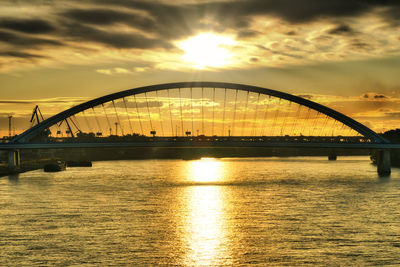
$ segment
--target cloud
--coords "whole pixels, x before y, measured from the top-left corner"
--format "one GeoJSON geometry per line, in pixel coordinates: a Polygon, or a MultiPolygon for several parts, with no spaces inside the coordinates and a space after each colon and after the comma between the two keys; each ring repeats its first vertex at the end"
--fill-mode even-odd
{"type": "Polygon", "coordinates": [[[167,4],[154,1],[150,1],[132,0],[134,1],[118,0],[110,1],[106,0],[94,1],[94,2],[117,6],[129,7],[136,10],[142,10],[154,17],[160,22],[169,22],[168,25],[172,25],[171,18],[175,18],[178,23],[185,22],[184,17],[202,18],[210,14],[220,18],[226,23],[226,19],[231,20],[231,25],[234,25],[233,21],[246,21],[251,16],[273,15],[281,18],[291,23],[301,23],[313,21],[318,19],[352,17],[358,16],[374,10],[376,8],[386,8],[389,10],[386,14],[393,18],[399,13],[393,11],[393,8],[400,7],[400,3],[395,0],[388,0],[384,1],[376,0],[355,1],[343,0],[328,1],[312,0],[297,0],[294,5],[293,0],[251,0],[243,1],[237,0],[214,2],[201,2],[196,4],[179,1],[172,4],[167,4]]]}
{"type": "Polygon", "coordinates": [[[113,31],[108,31],[94,28],[94,27],[76,23],[72,24],[67,24],[66,31],[66,36],[72,37],[76,40],[85,41],[89,41],[99,43],[110,46],[116,48],[133,48],[144,49],[161,48],[170,49],[174,46],[162,39],[150,38],[138,33],[128,33],[113,31]]]}
{"type": "Polygon", "coordinates": [[[55,40],[44,38],[31,37],[26,35],[22,35],[0,30],[0,42],[7,43],[7,44],[15,46],[32,47],[44,45],[59,46],[63,45],[62,42],[55,40]]]}
{"type": "Polygon", "coordinates": [[[0,52],[0,56],[11,57],[27,59],[45,58],[47,57],[45,56],[34,54],[28,53],[16,51],[7,51],[5,52],[0,52]]]}
{"type": "Polygon", "coordinates": [[[97,69],[96,72],[107,75],[127,74],[133,74],[139,72],[144,72],[149,70],[151,68],[147,67],[135,67],[131,69],[128,69],[120,67],[114,67],[116,68],[102,69],[97,69]]]}
{"type": "Polygon", "coordinates": [[[6,19],[1,19],[0,22],[0,28],[33,34],[37,34],[48,33],[54,31],[55,29],[50,23],[44,20],[38,19],[14,19],[8,18],[6,19]]]}
{"type": "MultiPolygon", "coordinates": [[[[130,101],[126,99],[125,102],[125,104],[124,103],[123,101],[115,102],[115,106],[119,108],[125,108],[125,105],[126,103],[126,107],[136,109],[136,104],[139,109],[140,108],[148,108],[146,107],[152,108],[157,107],[161,107],[163,106],[163,102],[154,100],[147,99],[149,100],[145,101],[142,99],[137,99],[136,103],[134,101],[130,101]]],[[[112,107],[113,107],[113,104],[111,103],[107,106],[112,107]]]]}
{"type": "Polygon", "coordinates": [[[350,26],[346,25],[341,25],[332,29],[328,32],[329,34],[340,35],[349,35],[354,33],[353,29],[350,26]]]}
{"type": "Polygon", "coordinates": [[[388,99],[388,97],[382,94],[371,92],[367,93],[366,93],[362,95],[362,98],[367,99],[373,100],[377,100],[388,99]]]}

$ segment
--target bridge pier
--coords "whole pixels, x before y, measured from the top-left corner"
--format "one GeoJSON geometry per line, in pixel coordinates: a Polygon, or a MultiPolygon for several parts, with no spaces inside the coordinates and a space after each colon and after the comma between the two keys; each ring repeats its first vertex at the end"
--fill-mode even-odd
{"type": "Polygon", "coordinates": [[[336,161],[337,159],[337,154],[335,150],[336,149],[331,149],[329,152],[328,156],[328,160],[331,161],[336,161]]]}
{"type": "Polygon", "coordinates": [[[20,167],[20,151],[17,149],[13,149],[15,150],[9,150],[8,153],[8,166],[9,170],[18,170],[20,167]]]}
{"type": "Polygon", "coordinates": [[[376,153],[377,158],[376,159],[377,167],[377,171],[380,176],[386,176],[390,175],[391,171],[391,165],[390,150],[378,150],[376,153]]]}

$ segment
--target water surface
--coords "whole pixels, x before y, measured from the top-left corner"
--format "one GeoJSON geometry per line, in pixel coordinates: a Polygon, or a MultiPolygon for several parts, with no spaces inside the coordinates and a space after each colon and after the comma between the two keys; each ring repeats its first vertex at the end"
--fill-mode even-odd
{"type": "Polygon", "coordinates": [[[172,160],[156,160],[95,162],[92,168],[68,168],[66,172],[46,173],[40,170],[24,173],[16,177],[0,177],[0,265],[22,266],[43,265],[110,265],[172,265],[195,266],[224,265],[354,265],[400,265],[400,169],[393,169],[389,180],[377,177],[376,169],[366,157],[339,157],[337,161],[329,161],[324,157],[289,158],[204,159],[194,161],[172,160]]]}

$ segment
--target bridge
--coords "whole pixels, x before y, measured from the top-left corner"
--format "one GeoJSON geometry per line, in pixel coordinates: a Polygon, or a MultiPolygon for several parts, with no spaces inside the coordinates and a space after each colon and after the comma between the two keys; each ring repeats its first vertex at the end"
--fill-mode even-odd
{"type": "Polygon", "coordinates": [[[0,150],[8,151],[8,161],[10,168],[18,167],[20,160],[20,151],[26,150],[77,149],[97,149],[104,148],[125,149],[129,148],[152,149],[196,149],[206,151],[230,151],[226,149],[254,151],[283,148],[304,149],[326,149],[333,160],[336,156],[335,149],[351,149],[374,150],[377,156],[378,174],[385,175],[390,173],[390,149],[400,148],[400,145],[392,144],[369,128],[344,114],[305,98],[275,90],[248,85],[216,82],[181,82],[146,86],[114,93],[91,100],[73,107],[42,121],[6,143],[0,144],[0,150]]]}

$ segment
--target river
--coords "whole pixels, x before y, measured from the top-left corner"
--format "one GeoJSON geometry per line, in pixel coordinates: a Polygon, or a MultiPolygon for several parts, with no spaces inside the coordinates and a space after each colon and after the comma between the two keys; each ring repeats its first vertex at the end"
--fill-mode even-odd
{"type": "Polygon", "coordinates": [[[329,161],[324,157],[300,157],[296,158],[245,158],[217,159],[207,158],[192,161],[174,160],[149,160],[94,162],[93,168],[70,168],[60,173],[44,173],[41,169],[14,176],[0,178],[0,266],[82,266],[141,266],[164,265],[192,266],[251,265],[267,266],[276,265],[296,266],[315,265],[331,266],[400,265],[400,169],[392,169],[391,178],[379,178],[375,168],[366,157],[339,157],[337,161],[329,161]]]}

